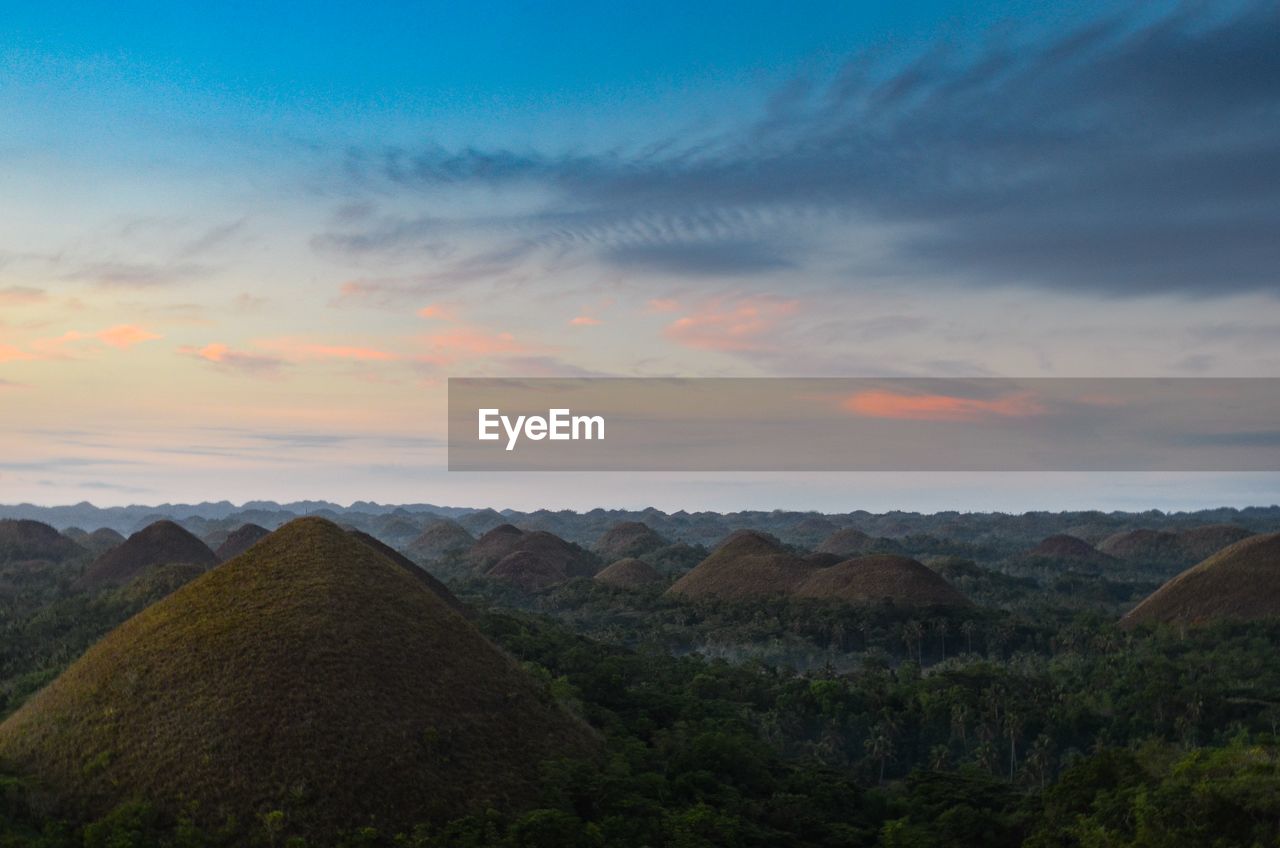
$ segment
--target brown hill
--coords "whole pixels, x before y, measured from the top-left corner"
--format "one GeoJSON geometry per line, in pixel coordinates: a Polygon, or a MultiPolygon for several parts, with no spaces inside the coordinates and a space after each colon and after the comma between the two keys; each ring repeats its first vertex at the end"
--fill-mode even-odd
{"type": "Polygon", "coordinates": [[[517,550],[504,557],[485,573],[488,578],[512,584],[527,592],[534,592],[567,581],[569,577],[562,563],[541,553],[523,550],[517,550]]]}
{"type": "Polygon", "coordinates": [[[483,535],[469,551],[467,557],[477,572],[488,573],[501,560],[514,553],[521,552],[534,554],[562,571],[567,578],[593,575],[597,569],[595,559],[584,549],[549,532],[540,530],[525,531],[508,524],[497,527],[483,535]]]}
{"type": "Polygon", "coordinates": [[[37,521],[4,519],[0,521],[0,562],[41,561],[60,563],[73,557],[86,555],[85,549],[50,526],[37,521]]]}
{"type": "Polygon", "coordinates": [[[174,563],[190,564],[210,568],[216,566],[219,561],[215,554],[201,541],[182,527],[171,521],[161,519],[132,535],[122,544],[99,557],[91,564],[78,583],[83,588],[95,588],[107,585],[123,585],[139,575],[151,566],[174,563]]]}
{"type": "Polygon", "coordinates": [[[195,580],[114,630],[0,726],[0,763],[32,778],[44,807],[71,816],[98,815],[124,801],[142,797],[164,813],[189,812],[200,824],[218,826],[232,817],[252,828],[265,811],[284,810],[286,836],[301,835],[315,844],[335,844],[337,829],[371,826],[386,834],[407,831],[418,822],[439,822],[494,806],[518,809],[534,796],[543,759],[592,755],[599,749],[595,734],[556,705],[544,688],[402,568],[328,521],[308,517],[291,522],[246,553],[195,580]]]}
{"type": "Polygon", "coordinates": [[[100,528],[88,534],[87,542],[81,544],[96,555],[100,555],[124,543],[126,539],[122,534],[110,528],[100,528]]]}
{"type": "Polygon", "coordinates": [[[669,544],[666,540],[647,525],[641,522],[619,522],[608,529],[595,543],[594,549],[605,561],[612,562],[616,560],[639,557],[665,547],[669,544]]]}
{"type": "Polygon", "coordinates": [[[458,524],[452,521],[441,519],[431,523],[405,548],[410,557],[422,562],[428,562],[447,556],[462,552],[475,545],[476,539],[458,524]]]}
{"type": "Polygon", "coordinates": [[[846,528],[837,531],[826,538],[817,548],[816,552],[833,554],[843,558],[849,558],[871,553],[896,553],[901,551],[901,546],[892,539],[874,537],[853,528],[846,528]]]}
{"type": "Polygon", "coordinates": [[[1027,556],[1057,559],[1064,559],[1085,560],[1097,562],[1109,559],[1107,555],[1101,553],[1087,542],[1076,537],[1064,534],[1055,534],[1046,538],[1027,552],[1027,556]]]}
{"type": "Polygon", "coordinates": [[[663,579],[661,574],[646,562],[635,558],[628,558],[616,561],[596,574],[593,579],[602,584],[625,589],[637,589],[661,583],[663,579]]]}
{"type": "Polygon", "coordinates": [[[1252,532],[1236,525],[1218,524],[1199,526],[1180,531],[1177,535],[1180,544],[1187,557],[1193,562],[1198,562],[1226,547],[1251,536],[1252,532]]]}
{"type": "Polygon", "coordinates": [[[1125,561],[1155,562],[1179,562],[1186,556],[1178,536],[1173,533],[1148,529],[1136,529],[1110,535],[1099,544],[1098,551],[1125,561]]]}
{"type": "Polygon", "coordinates": [[[795,597],[860,603],[886,601],[903,606],[969,606],[970,602],[942,577],[914,559],[893,555],[878,554],[856,558],[814,572],[794,590],[795,597]]]}
{"type": "Polygon", "coordinates": [[[393,563],[408,573],[440,598],[455,611],[467,618],[474,618],[474,612],[471,608],[455,596],[446,585],[420,566],[398,551],[375,537],[362,531],[351,529],[346,532],[384,556],[393,563]]]}
{"type": "Polygon", "coordinates": [[[668,591],[669,595],[693,599],[712,597],[724,600],[742,600],[790,593],[814,571],[814,567],[800,557],[785,551],[777,540],[766,534],[753,531],[737,531],[724,540],[708,557],[674,583],[668,591]]]}
{"type": "Polygon", "coordinates": [[[1127,628],[1146,623],[1169,623],[1191,625],[1218,619],[1252,620],[1280,616],[1280,533],[1252,536],[1229,546],[1170,580],[1126,615],[1120,623],[1127,628]]]}
{"type": "Polygon", "coordinates": [[[242,526],[230,533],[214,553],[220,561],[226,561],[242,554],[259,541],[269,535],[270,531],[256,524],[250,523],[242,526]]]}
{"type": "Polygon", "coordinates": [[[470,533],[477,536],[508,523],[505,516],[493,509],[487,508],[470,513],[457,519],[457,523],[470,533]]]}

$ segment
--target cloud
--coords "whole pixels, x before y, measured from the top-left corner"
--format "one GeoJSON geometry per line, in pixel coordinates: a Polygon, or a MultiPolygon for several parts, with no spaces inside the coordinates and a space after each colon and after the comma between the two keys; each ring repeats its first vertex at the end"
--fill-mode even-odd
{"type": "Polygon", "coordinates": [[[431,304],[421,308],[417,312],[418,317],[429,320],[452,321],[456,319],[456,313],[453,308],[439,304],[431,304]]]}
{"type": "Polygon", "coordinates": [[[535,347],[518,341],[510,332],[493,332],[473,327],[458,327],[445,332],[423,336],[421,341],[427,351],[423,360],[440,364],[447,364],[458,360],[502,356],[526,355],[539,352],[535,347]]]}
{"type": "Polygon", "coordinates": [[[563,154],[480,149],[354,150],[347,171],[370,192],[397,191],[427,200],[448,189],[481,186],[546,201],[503,217],[361,218],[358,229],[320,238],[349,252],[447,246],[467,227],[496,239],[498,253],[473,271],[488,278],[511,271],[532,249],[584,253],[612,266],[700,277],[807,269],[812,255],[841,256],[852,281],[874,275],[917,280],[921,275],[962,284],[1040,286],[1111,295],[1169,293],[1208,296],[1244,291],[1277,292],[1280,256],[1280,57],[1280,18],[1268,1],[1235,5],[1189,4],[1155,15],[1141,8],[1047,36],[997,30],[975,51],[939,44],[914,58],[853,56],[838,74],[781,87],[751,123],[695,140],[662,139],[645,149],[563,154]],[[871,252],[858,246],[863,237],[877,242],[871,252]]]}
{"type": "Polygon", "coordinates": [[[368,362],[391,362],[402,358],[399,354],[384,349],[354,345],[341,345],[318,343],[289,338],[255,341],[254,346],[277,354],[286,359],[293,360],[332,359],[368,362]]]}
{"type": "Polygon", "coordinates": [[[597,326],[603,323],[600,319],[587,315],[577,315],[568,322],[572,326],[597,326]]]}
{"type": "Polygon", "coordinates": [[[147,341],[160,339],[164,337],[134,325],[118,325],[98,332],[95,337],[103,343],[121,350],[126,350],[134,345],[147,341]]]}
{"type": "Polygon", "coordinates": [[[185,346],[179,349],[180,353],[198,358],[210,363],[254,374],[275,374],[285,362],[279,357],[234,350],[227,345],[219,343],[211,343],[199,348],[185,346]]]}
{"type": "Polygon", "coordinates": [[[854,394],[841,402],[841,408],[860,417],[923,421],[975,421],[1004,418],[1023,418],[1039,416],[1045,413],[1045,406],[1028,394],[1019,394],[988,400],[936,394],[905,394],[882,390],[869,390],[854,394]]]}
{"type": "Polygon", "coordinates": [[[104,261],[89,263],[66,274],[65,279],[77,281],[86,281],[105,288],[151,288],[170,285],[206,276],[213,270],[210,266],[188,262],[162,263],[104,261]]]}
{"type": "Polygon", "coordinates": [[[36,358],[34,355],[15,346],[6,344],[0,344],[0,363],[16,361],[28,361],[36,358]]]}
{"type": "Polygon", "coordinates": [[[761,297],[750,297],[727,302],[721,299],[714,299],[703,304],[696,310],[677,319],[667,326],[664,333],[667,339],[689,348],[727,352],[755,351],[774,347],[769,338],[775,331],[780,319],[795,313],[798,307],[798,301],[761,297]]]}
{"type": "Polygon", "coordinates": [[[43,290],[27,286],[10,286],[0,289],[0,306],[22,306],[45,302],[49,298],[43,290]]]}

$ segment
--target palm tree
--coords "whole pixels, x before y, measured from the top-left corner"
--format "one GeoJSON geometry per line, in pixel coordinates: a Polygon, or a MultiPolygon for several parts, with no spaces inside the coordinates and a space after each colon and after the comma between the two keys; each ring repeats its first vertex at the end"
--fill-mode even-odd
{"type": "Polygon", "coordinates": [[[1026,757],[1027,766],[1038,781],[1041,790],[1044,790],[1049,772],[1052,754],[1052,742],[1046,734],[1040,734],[1032,745],[1026,757]]]}
{"type": "Polygon", "coordinates": [[[941,657],[945,660],[947,655],[946,652],[946,639],[949,628],[949,621],[944,617],[939,617],[932,620],[931,624],[934,631],[938,636],[940,641],[941,657]]]}
{"type": "Polygon", "coordinates": [[[973,636],[977,629],[976,622],[971,619],[963,621],[960,628],[962,634],[967,638],[967,653],[973,654],[972,641],[973,636]]]}
{"type": "Polygon", "coordinates": [[[970,713],[969,707],[963,703],[956,703],[951,710],[951,729],[953,738],[957,736],[959,737],[963,746],[967,748],[967,724],[970,713]]]}
{"type": "Polygon", "coordinates": [[[877,724],[864,744],[867,754],[874,760],[878,762],[878,784],[883,786],[884,780],[885,762],[893,758],[893,744],[891,736],[883,726],[877,724]]]}
{"type": "Polygon", "coordinates": [[[1024,724],[1022,717],[1015,713],[1007,713],[1005,717],[1005,729],[1010,742],[1010,771],[1009,780],[1013,781],[1016,771],[1016,751],[1017,739],[1022,731],[1024,724]]]}

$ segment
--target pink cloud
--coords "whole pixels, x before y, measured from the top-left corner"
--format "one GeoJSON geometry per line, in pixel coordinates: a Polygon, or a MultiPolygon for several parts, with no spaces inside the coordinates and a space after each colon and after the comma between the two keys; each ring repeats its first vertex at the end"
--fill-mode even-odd
{"type": "Polygon", "coordinates": [[[14,346],[5,344],[0,344],[0,363],[15,361],[25,361],[35,359],[34,355],[14,346]]]}
{"type": "Polygon", "coordinates": [[[596,326],[602,323],[599,319],[586,315],[579,315],[570,320],[569,324],[572,326],[596,326]]]}
{"type": "Polygon", "coordinates": [[[102,342],[118,349],[125,350],[137,344],[147,341],[159,339],[163,337],[134,325],[118,325],[98,332],[95,337],[102,342]]]}
{"type": "Polygon", "coordinates": [[[348,345],[336,345],[313,343],[290,338],[256,341],[255,346],[292,360],[321,359],[336,359],[372,362],[387,362],[399,360],[402,356],[393,352],[377,348],[348,345]]]}
{"type": "Polygon", "coordinates": [[[21,286],[11,286],[0,289],[0,305],[7,306],[18,306],[29,305],[43,302],[48,299],[46,294],[43,290],[31,287],[21,286]]]}
{"type": "Polygon", "coordinates": [[[657,313],[670,313],[675,311],[679,308],[679,304],[677,300],[669,298],[656,298],[648,301],[646,305],[647,311],[657,313]]]}
{"type": "Polygon", "coordinates": [[[667,339],[690,348],[730,352],[768,349],[769,345],[767,339],[775,330],[780,319],[795,313],[799,305],[798,301],[759,297],[749,297],[726,303],[718,299],[703,304],[697,310],[674,321],[666,327],[664,334],[667,339]]]}
{"type": "Polygon", "coordinates": [[[440,304],[430,304],[420,309],[417,313],[419,317],[430,320],[451,321],[455,320],[456,314],[455,310],[451,307],[440,304]]]}
{"type": "Polygon", "coordinates": [[[179,348],[179,353],[195,357],[214,364],[251,372],[272,372],[278,369],[284,362],[279,358],[241,351],[237,351],[222,343],[211,343],[199,348],[188,346],[179,348]]]}
{"type": "Polygon", "coordinates": [[[1045,407],[1028,394],[1012,395],[992,400],[985,400],[943,395],[909,395],[880,390],[870,390],[855,394],[841,401],[842,408],[861,417],[927,421],[973,421],[994,418],[1021,418],[1039,416],[1045,413],[1045,407]]]}

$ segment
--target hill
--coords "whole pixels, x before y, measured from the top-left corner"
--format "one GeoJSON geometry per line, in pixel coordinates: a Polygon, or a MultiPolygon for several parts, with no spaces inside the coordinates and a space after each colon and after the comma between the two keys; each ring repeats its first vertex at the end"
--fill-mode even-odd
{"type": "Polygon", "coordinates": [[[1146,623],[1165,623],[1191,625],[1219,619],[1253,620],[1280,616],[1280,533],[1252,536],[1227,547],[1169,581],[1139,604],[1122,619],[1121,626],[1131,627],[1146,623]]]}
{"type": "Polygon", "coordinates": [[[95,588],[107,585],[123,585],[153,566],[180,563],[212,568],[218,564],[218,558],[202,541],[172,521],[160,520],[129,537],[125,542],[96,559],[81,578],[78,584],[83,588],[95,588]]]}
{"type": "Polygon", "coordinates": [[[815,571],[814,567],[800,557],[785,550],[774,537],[754,531],[739,531],[732,534],[691,571],[675,582],[668,591],[669,595],[691,599],[712,597],[724,600],[742,600],[790,593],[815,571]]]}
{"type": "Polygon", "coordinates": [[[259,541],[269,535],[270,531],[256,524],[248,523],[233,531],[217,549],[214,553],[220,561],[226,561],[242,554],[259,541]]]}
{"type": "Polygon", "coordinates": [[[484,574],[488,578],[512,584],[527,592],[534,592],[567,581],[570,577],[561,562],[536,551],[518,550],[505,556],[484,574]]]}
{"type": "Polygon", "coordinates": [[[506,523],[485,533],[468,552],[467,558],[476,572],[486,574],[500,561],[514,553],[521,552],[535,555],[551,566],[562,571],[566,578],[581,576],[592,576],[598,568],[594,557],[582,548],[549,532],[540,530],[525,531],[506,523]]]}
{"type": "Polygon", "coordinates": [[[461,526],[450,520],[441,519],[430,523],[420,534],[407,545],[406,552],[411,557],[421,562],[428,562],[465,551],[475,544],[476,539],[461,526]]]}
{"type": "Polygon", "coordinates": [[[669,543],[645,523],[628,521],[615,524],[599,537],[594,546],[595,552],[608,562],[623,559],[640,557],[666,547],[669,543]]]}
{"type": "Polygon", "coordinates": [[[635,558],[617,560],[594,576],[596,582],[618,588],[637,589],[663,582],[662,575],[646,562],[635,558]]]}
{"type": "Polygon", "coordinates": [[[1027,552],[1026,556],[1050,559],[1065,559],[1095,562],[1104,562],[1112,558],[1100,552],[1087,542],[1079,538],[1064,534],[1054,534],[1044,539],[1038,544],[1027,552]]]}
{"type": "Polygon", "coordinates": [[[891,539],[874,537],[853,528],[844,528],[831,534],[816,548],[816,552],[831,554],[844,558],[854,557],[872,553],[900,553],[902,549],[900,544],[891,539]]]}
{"type": "Polygon", "coordinates": [[[416,580],[434,593],[452,609],[467,618],[474,618],[474,611],[454,595],[446,585],[407,557],[372,535],[358,530],[347,530],[350,535],[384,556],[390,561],[412,576],[416,580]]]}
{"type": "Polygon", "coordinates": [[[291,522],[245,554],[199,577],[114,630],[0,726],[0,763],[32,778],[46,807],[68,815],[99,815],[125,800],[142,797],[170,816],[188,810],[199,824],[218,826],[232,816],[252,827],[270,809],[285,811],[285,836],[302,835],[316,844],[334,844],[337,829],[373,826],[386,835],[478,811],[488,804],[516,809],[533,797],[543,759],[594,754],[598,744],[592,731],[558,706],[545,689],[406,571],[330,522],[309,517],[291,522]]]}
{"type": "Polygon", "coordinates": [[[1135,529],[1110,535],[1099,544],[1098,550],[1106,554],[1122,560],[1144,562],[1179,562],[1186,556],[1178,535],[1170,532],[1147,529],[1135,529]]]}
{"type": "Polygon", "coordinates": [[[904,606],[969,606],[970,602],[942,577],[916,560],[901,556],[881,554],[855,558],[814,572],[794,590],[795,597],[861,603],[887,601],[904,606]]]}
{"type": "Polygon", "coordinates": [[[60,563],[68,559],[86,554],[85,549],[50,526],[33,520],[7,520],[0,520],[0,562],[41,561],[60,563]]]}

